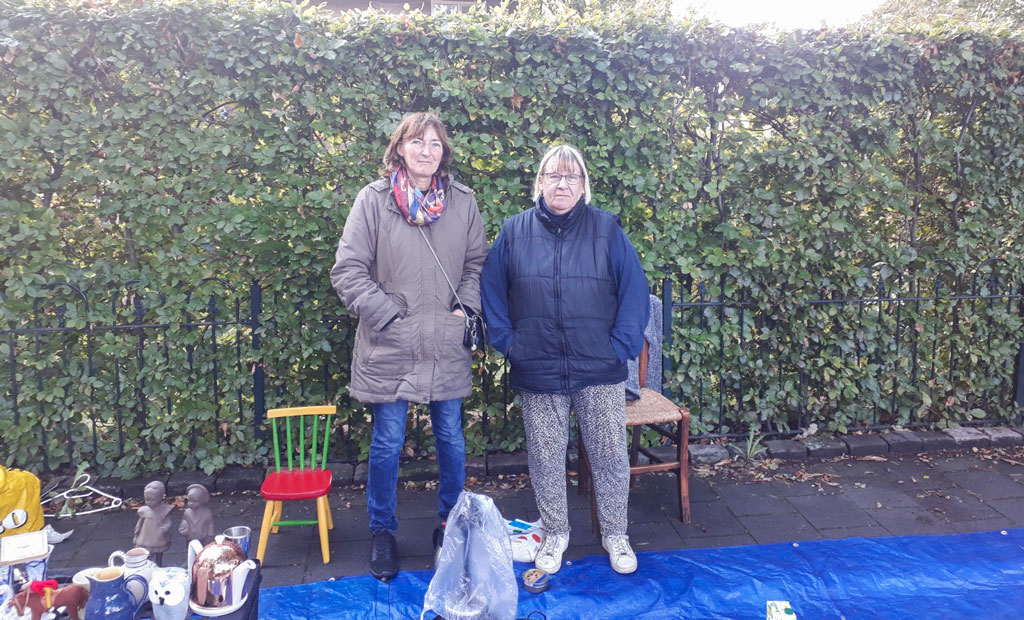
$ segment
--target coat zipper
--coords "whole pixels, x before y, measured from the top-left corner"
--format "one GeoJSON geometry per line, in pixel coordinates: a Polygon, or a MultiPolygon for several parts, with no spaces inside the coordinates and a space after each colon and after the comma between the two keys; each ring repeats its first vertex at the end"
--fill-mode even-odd
{"type": "Polygon", "coordinates": [[[562,229],[559,227],[556,231],[555,276],[555,292],[557,315],[557,326],[558,330],[561,364],[561,380],[565,393],[569,395],[568,368],[567,349],[565,337],[561,297],[562,299],[562,290],[560,277],[561,257],[563,237],[562,236],[562,229]]]}

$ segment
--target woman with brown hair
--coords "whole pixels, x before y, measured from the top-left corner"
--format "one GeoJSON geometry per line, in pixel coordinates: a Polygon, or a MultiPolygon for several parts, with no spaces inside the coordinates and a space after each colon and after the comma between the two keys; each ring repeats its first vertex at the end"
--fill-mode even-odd
{"type": "Polygon", "coordinates": [[[395,532],[398,524],[395,514],[399,459],[405,440],[406,419],[410,402],[428,404],[437,447],[440,527],[434,533],[434,545],[439,544],[445,521],[465,483],[465,449],[460,403],[472,390],[470,351],[463,344],[466,311],[480,312],[479,278],[488,251],[481,218],[472,190],[451,178],[452,152],[445,128],[435,113],[421,112],[405,116],[392,136],[384,156],[382,178],[364,187],[358,194],[345,224],[330,279],[344,305],[359,318],[351,372],[350,395],[372,405],[373,423],[367,482],[367,503],[372,540],[370,571],[377,579],[388,580],[398,572],[395,532]]]}

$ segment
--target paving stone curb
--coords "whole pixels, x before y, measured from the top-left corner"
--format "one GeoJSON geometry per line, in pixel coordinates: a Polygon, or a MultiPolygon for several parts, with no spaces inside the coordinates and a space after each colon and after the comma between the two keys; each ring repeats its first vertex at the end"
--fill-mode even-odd
{"type": "MultiPolygon", "coordinates": [[[[215,490],[218,492],[235,492],[257,490],[259,489],[265,477],[265,473],[263,468],[252,468],[236,466],[229,466],[216,476],[216,486],[215,490]]],[[[351,478],[351,472],[348,477],[351,478]]]]}
{"type": "Polygon", "coordinates": [[[694,465],[712,465],[730,457],[725,446],[714,444],[694,444],[689,446],[689,455],[690,463],[694,465]]]}
{"type": "Polygon", "coordinates": [[[769,457],[784,460],[805,460],[808,455],[808,451],[805,445],[795,440],[770,440],[764,442],[769,457]]]}
{"type": "Polygon", "coordinates": [[[939,431],[926,430],[924,431],[912,431],[916,436],[922,440],[922,451],[928,452],[932,451],[949,450],[955,449],[956,445],[954,439],[946,433],[939,431]]]}
{"type": "Polygon", "coordinates": [[[527,458],[525,450],[520,452],[490,455],[487,460],[487,472],[488,476],[516,474],[522,474],[528,472],[527,458]]]}
{"type": "Polygon", "coordinates": [[[332,473],[332,487],[336,487],[347,486],[353,484],[355,465],[351,463],[328,463],[327,467],[332,473]]]}
{"type": "MultiPolygon", "coordinates": [[[[785,460],[828,459],[847,455],[854,456],[925,453],[946,450],[969,450],[973,448],[1024,446],[1024,429],[1004,427],[960,427],[942,430],[895,431],[873,434],[770,440],[764,442],[765,451],[758,456],[785,460]]],[[[263,467],[230,466],[218,474],[208,475],[201,471],[176,472],[172,474],[159,474],[137,479],[101,478],[95,483],[98,488],[126,499],[142,499],[144,486],[154,480],[165,482],[168,496],[184,495],[188,485],[195,483],[204,484],[211,491],[232,493],[258,490],[267,472],[263,467]]],[[[467,458],[467,476],[482,477],[528,473],[526,452],[467,458]]],[[[690,464],[695,466],[712,465],[728,458],[737,459],[745,456],[745,443],[740,441],[727,444],[690,444],[689,449],[690,464]]],[[[328,463],[333,475],[333,487],[366,484],[367,462],[355,463],[328,463]]],[[[435,460],[422,460],[402,463],[399,479],[412,482],[437,479],[437,464],[435,460]]],[[[671,446],[658,446],[650,449],[656,454],[666,459],[674,459],[675,449],[671,446]]],[[[570,466],[575,463],[575,453],[570,455],[570,466]]]]}
{"type": "Polygon", "coordinates": [[[895,454],[910,454],[920,452],[924,442],[912,432],[908,431],[895,431],[879,434],[880,438],[888,444],[889,452],[895,454]]]}
{"type": "Polygon", "coordinates": [[[877,435],[848,435],[840,438],[847,446],[849,455],[854,457],[874,455],[884,455],[889,453],[889,444],[877,435]]]}
{"type": "Polygon", "coordinates": [[[1005,427],[998,427],[984,428],[978,429],[989,438],[993,447],[1009,447],[1024,444],[1024,439],[1018,431],[1005,427]]]}
{"type": "Polygon", "coordinates": [[[482,478],[487,476],[487,463],[485,457],[472,457],[467,459],[466,472],[467,477],[471,477],[482,478]]]}
{"type": "Polygon", "coordinates": [[[957,449],[985,448],[989,446],[991,442],[990,438],[986,434],[975,428],[962,427],[946,429],[943,432],[952,437],[957,449]]]}
{"type": "Polygon", "coordinates": [[[166,492],[168,496],[181,496],[185,495],[187,488],[193,484],[200,484],[204,486],[209,490],[215,490],[216,486],[216,476],[202,471],[184,471],[172,473],[169,477],[166,484],[166,492]]]}
{"type": "Polygon", "coordinates": [[[360,484],[366,484],[368,473],[368,464],[364,462],[361,462],[355,465],[353,479],[353,484],[359,485],[360,484]]]}
{"type": "MultiPolygon", "coordinates": [[[[99,489],[125,499],[135,499],[142,500],[145,485],[154,480],[158,480],[166,484],[167,480],[167,476],[155,475],[149,478],[131,479],[103,478],[98,480],[95,486],[99,489]]],[[[61,485],[63,488],[72,481],[68,480],[66,484],[61,485]]]]}
{"type": "Polygon", "coordinates": [[[414,460],[401,464],[399,471],[399,479],[407,481],[424,481],[437,479],[438,475],[438,466],[436,460],[414,460]]]}
{"type": "Polygon", "coordinates": [[[840,457],[847,454],[848,449],[846,444],[841,440],[829,437],[809,437],[798,440],[807,448],[808,457],[824,459],[840,457]]]}
{"type": "MultiPolygon", "coordinates": [[[[724,445],[730,459],[737,460],[741,460],[746,458],[747,447],[746,442],[731,442],[724,445]]],[[[751,457],[755,460],[762,459],[765,457],[767,451],[764,446],[759,446],[759,452],[751,457]]],[[[672,457],[674,460],[674,449],[672,452],[672,457]]]]}

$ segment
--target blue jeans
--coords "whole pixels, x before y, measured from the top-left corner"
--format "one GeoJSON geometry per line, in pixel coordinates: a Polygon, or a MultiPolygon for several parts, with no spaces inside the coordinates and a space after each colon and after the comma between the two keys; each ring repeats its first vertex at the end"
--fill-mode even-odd
{"type": "MultiPolygon", "coordinates": [[[[373,426],[368,465],[367,498],[370,530],[396,532],[398,524],[395,515],[399,460],[405,441],[405,429],[409,403],[403,399],[392,403],[372,404],[373,426]]],[[[442,401],[434,401],[429,404],[433,432],[436,440],[439,475],[439,516],[443,519],[447,518],[465,484],[465,441],[462,427],[461,408],[461,398],[442,401]]]]}

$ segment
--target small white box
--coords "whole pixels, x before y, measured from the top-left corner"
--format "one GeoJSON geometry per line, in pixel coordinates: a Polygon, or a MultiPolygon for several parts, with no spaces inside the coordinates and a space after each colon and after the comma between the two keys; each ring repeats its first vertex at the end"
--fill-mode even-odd
{"type": "Polygon", "coordinates": [[[40,530],[31,532],[7,536],[0,539],[0,566],[33,561],[47,557],[50,551],[45,531],[40,530]]]}
{"type": "Polygon", "coordinates": [[[797,617],[788,601],[767,601],[767,613],[766,620],[796,620],[797,617]]]}

